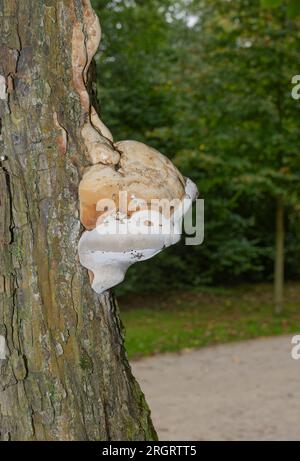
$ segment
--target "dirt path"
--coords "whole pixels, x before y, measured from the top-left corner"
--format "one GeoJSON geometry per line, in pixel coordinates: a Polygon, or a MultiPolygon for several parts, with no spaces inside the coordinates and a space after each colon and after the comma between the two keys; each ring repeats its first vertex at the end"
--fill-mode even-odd
{"type": "Polygon", "coordinates": [[[133,370],[145,393],[152,411],[152,416],[161,440],[300,440],[300,360],[291,359],[291,335],[217,346],[179,354],[167,354],[132,362],[133,370]]]}

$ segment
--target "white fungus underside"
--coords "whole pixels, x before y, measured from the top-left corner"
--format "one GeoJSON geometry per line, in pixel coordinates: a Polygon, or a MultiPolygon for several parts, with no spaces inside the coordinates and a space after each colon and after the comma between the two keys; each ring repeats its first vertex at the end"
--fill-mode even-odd
{"type": "MultiPolygon", "coordinates": [[[[100,294],[118,284],[122,282],[129,267],[137,262],[144,261],[151,258],[166,248],[178,242],[181,236],[181,221],[183,216],[191,206],[192,201],[197,197],[198,193],[197,187],[191,180],[187,178],[185,191],[186,195],[182,205],[182,211],[175,211],[173,219],[169,220],[163,218],[164,224],[168,224],[170,229],[168,233],[163,233],[151,234],[147,233],[125,234],[117,235],[112,230],[113,218],[110,219],[110,223],[105,227],[104,223],[91,231],[84,231],[79,242],[78,251],[81,264],[92,272],[94,276],[92,287],[94,291],[100,294]]],[[[154,225],[161,223],[162,216],[157,212],[153,214],[154,221],[154,225]]],[[[123,225],[129,224],[125,222],[123,225]]]]}

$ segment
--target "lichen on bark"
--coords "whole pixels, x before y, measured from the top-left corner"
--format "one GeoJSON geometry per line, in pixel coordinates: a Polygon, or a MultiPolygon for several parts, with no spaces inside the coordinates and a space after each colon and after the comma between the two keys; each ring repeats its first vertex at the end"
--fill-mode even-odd
{"type": "Polygon", "coordinates": [[[86,120],[80,96],[74,83],[72,61],[72,40],[75,23],[84,30],[84,18],[90,3],[85,0],[52,0],[36,1],[0,0],[0,75],[5,78],[5,92],[1,93],[0,106],[1,129],[0,148],[0,334],[5,340],[5,358],[0,358],[0,440],[151,440],[156,438],[149,411],[143,395],[130,370],[123,343],[123,331],[116,302],[110,292],[98,297],[90,287],[87,271],[79,265],[77,251],[77,244],[82,231],[79,219],[78,186],[83,170],[88,164],[82,130],[86,120]]]}

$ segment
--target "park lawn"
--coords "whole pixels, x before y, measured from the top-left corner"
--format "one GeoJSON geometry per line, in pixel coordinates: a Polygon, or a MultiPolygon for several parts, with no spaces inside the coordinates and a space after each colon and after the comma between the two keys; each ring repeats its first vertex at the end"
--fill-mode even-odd
{"type": "Polygon", "coordinates": [[[253,338],[291,333],[300,333],[300,284],[287,284],[285,311],[280,315],[274,315],[272,301],[272,285],[241,286],[237,288],[213,290],[203,289],[198,291],[165,293],[161,295],[131,295],[119,299],[122,320],[126,330],[126,346],[129,358],[138,358],[164,352],[171,352],[253,338]]]}

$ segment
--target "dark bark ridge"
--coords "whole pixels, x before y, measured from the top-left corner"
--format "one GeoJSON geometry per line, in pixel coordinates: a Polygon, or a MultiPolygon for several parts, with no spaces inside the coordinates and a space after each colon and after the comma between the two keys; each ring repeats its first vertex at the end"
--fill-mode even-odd
{"type": "Polygon", "coordinates": [[[83,168],[88,165],[86,147],[81,132],[87,116],[75,85],[72,64],[72,39],[75,25],[80,24],[84,32],[84,17],[90,1],[82,0],[54,0],[34,1],[0,0],[0,77],[0,86],[0,112],[1,124],[0,153],[0,424],[0,440],[151,440],[156,438],[144,397],[130,370],[123,345],[123,332],[116,303],[110,293],[98,296],[91,290],[86,271],[78,263],[77,244],[82,231],[79,219],[77,191],[83,168]]]}

